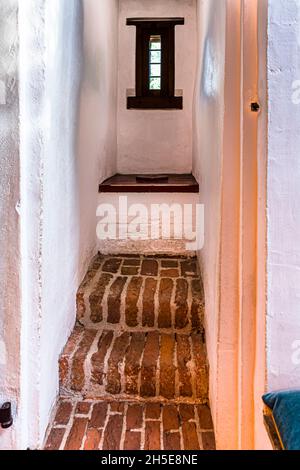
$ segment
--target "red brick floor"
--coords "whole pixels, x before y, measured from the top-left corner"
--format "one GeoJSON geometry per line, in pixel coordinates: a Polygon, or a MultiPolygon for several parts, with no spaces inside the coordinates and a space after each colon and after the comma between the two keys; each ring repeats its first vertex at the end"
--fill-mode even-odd
{"type": "Polygon", "coordinates": [[[215,450],[214,434],[209,407],[205,405],[175,404],[125,402],[88,401],[61,399],[51,428],[47,437],[45,450],[215,450]]]}
{"type": "Polygon", "coordinates": [[[60,365],[61,393],[67,395],[71,391],[83,396],[91,398],[101,398],[105,395],[112,395],[120,399],[140,398],[183,399],[189,399],[206,403],[208,395],[208,375],[205,348],[201,334],[194,332],[190,334],[172,333],[165,333],[160,331],[140,332],[134,332],[103,329],[97,330],[90,330],[77,326],[61,358],[60,365]]]}
{"type": "Polygon", "coordinates": [[[202,331],[202,324],[204,309],[204,299],[202,282],[198,272],[197,261],[193,258],[181,258],[177,259],[134,257],[103,257],[99,255],[94,260],[77,294],[77,318],[81,325],[91,329],[96,329],[104,326],[135,330],[152,330],[161,329],[170,331],[187,332],[194,330],[202,331]]]}
{"type": "Polygon", "coordinates": [[[203,324],[204,306],[203,288],[195,259],[134,256],[106,257],[96,256],[78,292],[77,299],[77,324],[60,358],[60,400],[56,417],[51,425],[46,448],[51,449],[162,449],[185,450],[208,449],[215,447],[208,401],[208,372],[203,324]]]}

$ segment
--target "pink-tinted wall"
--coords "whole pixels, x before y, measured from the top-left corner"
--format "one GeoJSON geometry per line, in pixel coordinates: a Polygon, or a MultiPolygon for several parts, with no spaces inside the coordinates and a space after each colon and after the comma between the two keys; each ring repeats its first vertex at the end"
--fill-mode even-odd
{"type": "MultiPolygon", "coordinates": [[[[199,71],[196,89],[194,135],[194,169],[200,182],[200,197],[205,206],[205,247],[199,254],[199,260],[202,268],[206,299],[206,324],[208,359],[210,366],[210,398],[218,449],[242,449],[267,448],[268,444],[264,430],[261,397],[265,390],[265,261],[265,205],[266,165],[264,140],[265,136],[265,121],[251,111],[250,102],[258,100],[257,90],[259,77],[257,53],[266,54],[266,25],[261,21],[261,38],[257,30],[257,2],[248,0],[228,0],[222,3],[215,0],[198,1],[199,35],[199,71]]],[[[264,68],[264,60],[259,63],[264,68]]]]}

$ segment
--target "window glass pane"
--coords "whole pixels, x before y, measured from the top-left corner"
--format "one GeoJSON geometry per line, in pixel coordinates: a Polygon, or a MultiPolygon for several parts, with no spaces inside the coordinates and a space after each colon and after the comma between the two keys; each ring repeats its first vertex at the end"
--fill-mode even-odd
{"type": "Polygon", "coordinates": [[[154,77],[156,78],[150,78],[150,90],[160,90],[161,88],[161,78],[154,77]]]}
{"type": "Polygon", "coordinates": [[[161,50],[162,44],[160,35],[151,35],[149,43],[149,90],[161,90],[161,54],[162,54],[161,50]]]}
{"type": "Polygon", "coordinates": [[[150,49],[153,50],[160,50],[161,48],[161,36],[159,35],[152,35],[150,38],[150,49]]]}
{"type": "Polygon", "coordinates": [[[151,64],[150,67],[150,77],[160,77],[161,75],[161,65],[159,64],[151,64]]]}
{"type": "Polygon", "coordinates": [[[159,64],[161,63],[161,51],[155,51],[151,50],[150,53],[150,63],[154,63],[159,64]]]}

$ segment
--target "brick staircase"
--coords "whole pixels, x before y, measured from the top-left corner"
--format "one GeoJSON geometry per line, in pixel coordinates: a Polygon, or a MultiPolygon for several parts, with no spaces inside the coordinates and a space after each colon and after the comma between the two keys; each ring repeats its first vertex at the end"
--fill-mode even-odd
{"type": "Polygon", "coordinates": [[[214,448],[214,438],[208,402],[208,372],[203,324],[204,300],[202,284],[195,258],[181,258],[130,256],[105,257],[97,254],[77,294],[77,324],[60,358],[60,399],[57,412],[49,432],[46,448],[149,449],[203,449],[214,448]]]}

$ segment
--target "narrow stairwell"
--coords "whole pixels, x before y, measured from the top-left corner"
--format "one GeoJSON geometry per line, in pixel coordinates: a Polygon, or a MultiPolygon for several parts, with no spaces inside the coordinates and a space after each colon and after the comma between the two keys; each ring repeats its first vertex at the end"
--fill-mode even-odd
{"type": "Polygon", "coordinates": [[[123,256],[105,257],[97,254],[77,294],[77,324],[60,358],[60,396],[55,415],[48,432],[45,449],[158,450],[207,450],[215,448],[213,428],[208,401],[208,371],[203,324],[204,304],[203,288],[196,259],[180,257],[175,258],[165,257],[123,256]]]}

